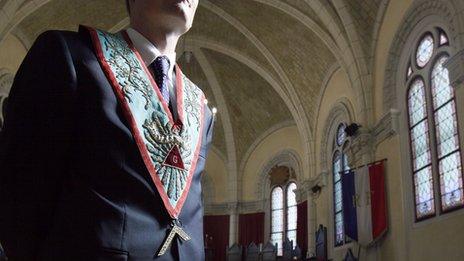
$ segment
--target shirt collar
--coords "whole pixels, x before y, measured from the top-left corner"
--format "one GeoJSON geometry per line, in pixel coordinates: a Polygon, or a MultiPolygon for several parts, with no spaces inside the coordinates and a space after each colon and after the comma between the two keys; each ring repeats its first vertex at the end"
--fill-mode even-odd
{"type": "MultiPolygon", "coordinates": [[[[140,54],[146,66],[149,66],[158,56],[162,55],[160,51],[156,48],[157,47],[136,30],[132,28],[128,28],[126,32],[133,43],[136,49],[140,54]]],[[[176,53],[174,52],[172,53],[166,54],[170,62],[170,67],[168,73],[168,78],[172,75],[176,59],[176,53]]]]}

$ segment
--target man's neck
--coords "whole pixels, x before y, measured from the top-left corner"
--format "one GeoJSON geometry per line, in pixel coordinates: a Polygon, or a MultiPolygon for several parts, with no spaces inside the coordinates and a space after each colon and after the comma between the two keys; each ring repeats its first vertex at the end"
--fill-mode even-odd
{"type": "Polygon", "coordinates": [[[180,35],[174,32],[168,32],[162,28],[157,28],[142,26],[135,23],[131,23],[130,27],[136,30],[146,38],[153,44],[154,44],[161,54],[165,54],[174,53],[176,49],[177,43],[179,39],[180,35]]]}

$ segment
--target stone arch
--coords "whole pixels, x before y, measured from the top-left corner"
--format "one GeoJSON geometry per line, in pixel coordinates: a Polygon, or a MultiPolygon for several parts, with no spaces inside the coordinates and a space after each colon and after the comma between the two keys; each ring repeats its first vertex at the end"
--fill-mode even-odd
{"type": "Polygon", "coordinates": [[[397,83],[399,75],[399,71],[401,67],[402,52],[409,36],[413,32],[415,27],[420,23],[436,22],[445,28],[449,38],[456,51],[464,48],[462,39],[464,32],[462,19],[458,18],[456,11],[462,9],[463,3],[458,3],[454,4],[451,0],[428,0],[414,2],[406,13],[403,20],[401,28],[398,29],[390,48],[388,59],[386,65],[383,92],[383,110],[385,114],[392,108],[398,108],[397,93],[397,83]],[[461,5],[460,9],[455,5],[461,5]]]}
{"type": "MultiPolygon", "coordinates": [[[[201,58],[201,53],[197,52],[199,48],[209,49],[231,57],[244,64],[254,71],[270,84],[288,107],[294,119],[296,119],[298,114],[293,106],[291,106],[291,102],[287,96],[283,95],[285,91],[283,89],[281,85],[273,76],[270,72],[260,66],[259,63],[243,54],[239,50],[223,44],[200,37],[188,37],[185,43],[186,50],[191,51],[199,57],[201,58]]],[[[229,186],[230,193],[237,193],[237,198],[232,200],[238,200],[238,197],[241,193],[241,182],[238,171],[234,170],[235,166],[242,165],[239,163],[234,166],[228,166],[229,174],[230,188],[229,186]]],[[[232,164],[229,161],[228,164],[232,164]]],[[[235,156],[235,152],[233,152],[235,156]]]]}
{"type": "Polygon", "coordinates": [[[3,124],[5,115],[4,114],[5,109],[10,90],[12,86],[14,78],[14,74],[7,69],[2,68],[1,70],[0,68],[0,131],[2,128],[3,124]]]}
{"type": "Polygon", "coordinates": [[[43,5],[49,2],[51,0],[32,0],[28,2],[23,0],[21,1],[7,0],[8,2],[3,6],[5,7],[9,6],[8,10],[3,10],[5,9],[0,10],[1,14],[8,18],[2,21],[5,23],[0,24],[0,43],[4,40],[6,35],[18,24],[26,17],[35,11],[43,5]]]}
{"type": "Polygon", "coordinates": [[[269,173],[272,168],[276,166],[282,166],[289,167],[290,171],[294,171],[296,178],[297,187],[300,187],[302,183],[302,163],[300,158],[297,152],[291,149],[284,149],[271,156],[267,162],[261,169],[259,173],[259,178],[257,183],[255,187],[255,194],[257,199],[263,202],[267,202],[269,200],[270,188],[270,184],[269,173]]]}
{"type": "Polygon", "coordinates": [[[315,109],[317,113],[316,116],[315,121],[317,125],[317,123],[319,119],[322,102],[324,98],[324,94],[325,94],[329,83],[332,78],[336,72],[340,69],[341,69],[340,65],[338,63],[334,63],[329,69],[324,77],[320,91],[318,95],[318,100],[315,109]]]}
{"type": "Polygon", "coordinates": [[[371,51],[369,59],[369,64],[373,65],[375,62],[375,56],[376,48],[375,48],[378,42],[380,30],[383,21],[389,4],[391,0],[381,0],[379,4],[379,8],[376,14],[375,22],[373,30],[373,34],[371,44],[371,51]]]}
{"type": "Polygon", "coordinates": [[[341,98],[333,105],[326,120],[323,129],[323,135],[321,140],[320,163],[320,167],[322,172],[328,172],[329,168],[329,163],[332,159],[328,156],[331,155],[331,143],[336,131],[339,124],[343,122],[347,123],[351,122],[355,120],[353,107],[350,101],[346,98],[341,98]]]}
{"type": "Polygon", "coordinates": [[[338,9],[325,1],[304,0],[316,12],[324,25],[330,33],[331,37],[334,39],[342,53],[341,57],[339,60],[341,66],[347,73],[352,87],[355,91],[357,96],[357,103],[359,106],[356,111],[362,123],[367,125],[372,124],[373,112],[371,97],[372,91],[372,81],[371,76],[368,71],[366,61],[358,62],[358,56],[364,59],[359,42],[353,41],[353,36],[356,36],[355,30],[351,29],[349,35],[347,35],[346,28],[343,27],[352,20],[349,13],[341,2],[343,0],[337,0],[337,5],[342,7],[338,9]],[[342,21],[341,15],[345,16],[345,21],[342,21]]]}
{"type": "MultiPolygon", "coordinates": [[[[294,125],[294,121],[287,121],[275,125],[270,128],[265,132],[258,137],[257,137],[253,143],[248,149],[245,154],[242,161],[240,162],[239,171],[238,181],[239,195],[242,195],[242,188],[241,183],[242,185],[243,177],[245,172],[245,168],[250,157],[257,147],[269,136],[276,131],[280,129],[294,125]]],[[[300,174],[300,179],[302,179],[303,173],[300,174]]]]}
{"type": "Polygon", "coordinates": [[[202,69],[205,74],[211,88],[214,96],[220,108],[221,113],[223,116],[223,127],[225,136],[227,155],[227,167],[229,174],[229,196],[232,196],[231,200],[236,202],[237,198],[237,181],[236,176],[237,170],[237,164],[236,149],[233,129],[229,114],[228,108],[227,108],[224,95],[221,89],[219,82],[213,69],[211,65],[204,54],[199,47],[192,50],[193,54],[196,58],[202,69]]]}
{"type": "MultiPolygon", "coordinates": [[[[253,70],[270,84],[279,95],[285,103],[289,109],[292,114],[292,117],[295,119],[298,115],[294,107],[291,106],[291,101],[285,96],[282,95],[284,91],[282,87],[272,75],[272,74],[265,69],[260,66],[257,62],[244,55],[239,51],[229,46],[209,40],[195,37],[188,37],[186,44],[187,51],[191,48],[204,48],[213,50],[222,53],[231,57],[235,59],[244,64],[253,70]]],[[[241,180],[237,171],[229,173],[230,175],[229,179],[232,183],[230,189],[237,194],[237,196],[241,195],[241,180]],[[232,190],[235,185],[236,183],[236,189],[232,190]]],[[[243,163],[239,163],[235,166],[241,166],[243,163]]]]}
{"type": "MultiPolygon", "coordinates": [[[[246,37],[261,53],[265,57],[281,80],[286,91],[285,94],[279,94],[282,98],[286,97],[290,102],[287,106],[290,110],[294,108],[297,114],[294,115],[294,119],[298,126],[304,145],[305,153],[309,157],[304,162],[309,169],[312,158],[309,150],[312,137],[311,133],[313,132],[302,104],[297,94],[293,85],[283,69],[277,60],[263,43],[247,28],[238,20],[217,6],[210,2],[205,0],[201,4],[206,8],[216,14],[230,24],[246,37]]],[[[266,1],[270,3],[275,1],[266,1]]],[[[254,0],[260,2],[262,1],[254,0]]]]}
{"type": "MultiPolygon", "coordinates": [[[[221,43],[216,42],[211,40],[200,37],[189,37],[186,41],[186,46],[187,50],[191,50],[193,48],[203,48],[210,49],[217,52],[227,55],[235,59],[244,64],[253,70],[271,85],[274,89],[279,95],[289,109],[295,121],[298,117],[298,113],[292,105],[292,101],[285,95],[285,91],[279,83],[273,76],[272,73],[263,68],[259,64],[259,63],[243,54],[238,50],[234,48],[221,43]]],[[[311,137],[313,133],[308,132],[311,137]]]]}

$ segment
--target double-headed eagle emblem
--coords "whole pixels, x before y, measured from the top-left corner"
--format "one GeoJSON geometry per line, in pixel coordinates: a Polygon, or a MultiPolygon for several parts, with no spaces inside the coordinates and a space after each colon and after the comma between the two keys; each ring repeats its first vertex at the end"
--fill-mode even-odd
{"type": "Polygon", "coordinates": [[[153,112],[151,116],[143,123],[144,133],[147,143],[147,148],[154,163],[156,172],[162,183],[168,196],[171,200],[178,201],[187,182],[188,172],[191,162],[190,138],[185,129],[174,126],[168,121],[163,124],[157,112],[153,112]]]}

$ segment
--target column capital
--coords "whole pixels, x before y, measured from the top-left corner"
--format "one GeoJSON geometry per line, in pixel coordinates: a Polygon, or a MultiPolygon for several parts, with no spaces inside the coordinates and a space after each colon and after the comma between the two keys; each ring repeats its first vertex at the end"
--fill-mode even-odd
{"type": "Polygon", "coordinates": [[[238,210],[239,203],[237,202],[231,202],[227,203],[227,208],[230,214],[236,214],[238,210]]]}
{"type": "Polygon", "coordinates": [[[463,85],[464,83],[464,49],[459,51],[454,55],[455,56],[450,57],[446,63],[443,65],[448,69],[449,73],[449,78],[451,86],[457,88],[463,85]]]}
{"type": "Polygon", "coordinates": [[[351,139],[351,143],[347,151],[348,157],[349,166],[353,166],[357,164],[362,164],[365,158],[373,155],[373,150],[374,138],[373,133],[369,129],[364,127],[360,127],[357,134],[351,139]]]}
{"type": "Polygon", "coordinates": [[[321,189],[327,185],[328,172],[326,171],[322,171],[316,176],[312,178],[308,179],[306,179],[300,183],[300,185],[296,191],[296,194],[297,202],[303,202],[301,201],[307,200],[311,201],[315,199],[316,194],[317,194],[321,191],[315,194],[312,189],[317,186],[321,189]]]}

